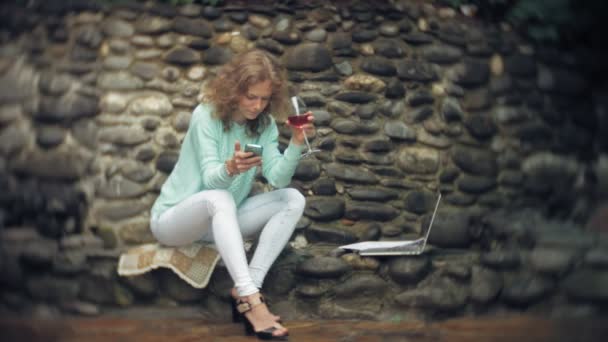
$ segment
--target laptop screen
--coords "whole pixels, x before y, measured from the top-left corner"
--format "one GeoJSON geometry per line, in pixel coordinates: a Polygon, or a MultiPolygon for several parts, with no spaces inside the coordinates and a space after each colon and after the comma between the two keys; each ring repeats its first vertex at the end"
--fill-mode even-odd
{"type": "Polygon", "coordinates": [[[422,253],[427,243],[430,233],[438,208],[441,198],[441,193],[439,193],[427,231],[424,236],[414,240],[390,241],[365,241],[341,246],[339,248],[357,251],[362,255],[388,255],[411,254],[418,254],[422,253]]]}
{"type": "Polygon", "coordinates": [[[438,196],[433,213],[431,219],[430,223],[425,236],[422,248],[423,251],[425,247],[426,246],[431,229],[433,225],[434,219],[436,215],[439,204],[442,196],[440,192],[439,192],[438,196]]]}

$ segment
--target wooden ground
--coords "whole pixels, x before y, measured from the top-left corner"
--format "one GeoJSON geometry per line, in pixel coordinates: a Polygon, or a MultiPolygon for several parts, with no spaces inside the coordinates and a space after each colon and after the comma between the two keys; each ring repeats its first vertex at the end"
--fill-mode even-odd
{"type": "MultiPolygon", "coordinates": [[[[547,319],[525,316],[513,316],[509,317],[486,319],[457,319],[431,323],[419,322],[392,323],[365,321],[296,321],[286,322],[286,326],[290,329],[290,341],[317,342],[328,341],[358,341],[362,342],[389,341],[477,341],[482,342],[562,341],[566,342],[585,341],[608,341],[608,319],[547,319]]],[[[0,319],[0,341],[162,341],[257,341],[254,337],[244,337],[242,326],[235,324],[212,324],[194,319],[134,319],[112,318],[73,318],[57,320],[28,320],[4,317],[0,319]]]]}

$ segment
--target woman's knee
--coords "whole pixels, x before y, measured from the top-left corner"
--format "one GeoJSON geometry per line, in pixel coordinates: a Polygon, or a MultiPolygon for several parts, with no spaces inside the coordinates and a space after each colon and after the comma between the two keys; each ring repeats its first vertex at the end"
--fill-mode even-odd
{"type": "Polygon", "coordinates": [[[210,203],[213,209],[214,213],[221,212],[236,212],[236,204],[234,198],[230,192],[226,190],[209,190],[211,193],[210,203]]]}
{"type": "Polygon", "coordinates": [[[306,199],[304,195],[303,195],[297,190],[293,188],[285,188],[284,190],[283,188],[285,198],[285,202],[288,204],[289,208],[294,209],[303,210],[305,207],[306,203],[306,199]]]}
{"type": "Polygon", "coordinates": [[[175,225],[169,222],[161,221],[157,219],[151,219],[150,224],[150,229],[152,234],[159,243],[166,246],[180,246],[185,245],[192,242],[191,235],[188,230],[178,230],[176,233],[175,225]]]}

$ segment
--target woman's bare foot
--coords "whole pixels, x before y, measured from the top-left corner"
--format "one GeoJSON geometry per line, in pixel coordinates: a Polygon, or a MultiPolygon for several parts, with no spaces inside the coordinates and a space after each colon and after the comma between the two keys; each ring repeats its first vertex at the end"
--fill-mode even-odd
{"type": "MultiPolygon", "coordinates": [[[[239,299],[239,297],[236,288],[233,287],[231,290],[231,295],[234,301],[235,300],[239,299]]],[[[277,315],[275,315],[271,313],[271,314],[276,322],[280,322],[281,321],[281,317],[277,315]]]]}
{"type": "Polygon", "coordinates": [[[253,303],[260,303],[256,305],[253,305],[250,311],[245,312],[245,316],[251,323],[256,332],[262,331],[271,328],[277,328],[273,333],[274,336],[284,336],[288,335],[288,330],[275,320],[275,316],[270,313],[266,304],[260,301],[261,294],[258,292],[251,295],[240,298],[242,302],[253,303]]]}

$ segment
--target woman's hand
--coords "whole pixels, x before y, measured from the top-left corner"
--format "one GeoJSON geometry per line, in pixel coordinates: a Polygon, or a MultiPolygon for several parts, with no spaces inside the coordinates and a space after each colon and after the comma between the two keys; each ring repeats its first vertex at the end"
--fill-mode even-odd
{"type": "Polygon", "coordinates": [[[228,173],[232,176],[237,175],[262,164],[262,160],[261,156],[257,156],[252,152],[245,152],[241,150],[240,142],[236,140],[234,147],[234,153],[231,159],[226,161],[226,166],[228,173]]]}
{"type": "Polygon", "coordinates": [[[304,132],[309,140],[315,136],[315,128],[313,123],[314,121],[314,115],[310,111],[300,115],[308,115],[308,123],[307,123],[300,127],[297,127],[290,124],[287,120],[286,125],[290,127],[292,131],[292,141],[297,145],[301,145],[305,143],[304,132]]]}

